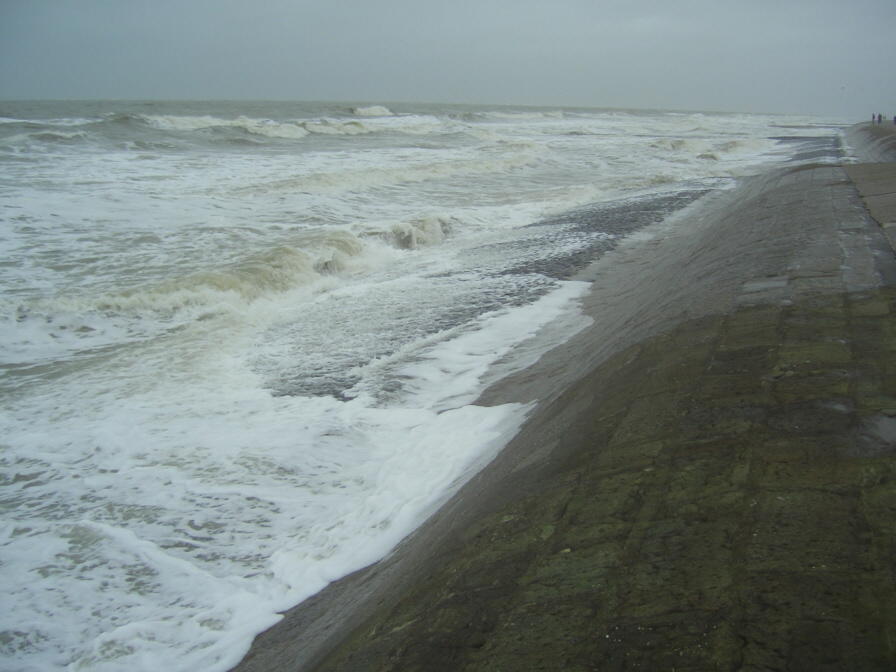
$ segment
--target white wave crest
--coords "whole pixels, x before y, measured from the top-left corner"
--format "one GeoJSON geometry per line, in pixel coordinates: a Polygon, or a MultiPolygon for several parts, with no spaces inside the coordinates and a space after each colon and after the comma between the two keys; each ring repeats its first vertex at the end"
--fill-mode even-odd
{"type": "Polygon", "coordinates": [[[319,120],[301,122],[300,125],[303,129],[310,133],[329,135],[359,135],[373,132],[373,128],[359,121],[354,120],[344,121],[324,118],[319,120]]]}
{"type": "Polygon", "coordinates": [[[459,222],[448,216],[431,215],[404,222],[373,222],[356,225],[356,231],[323,229],[303,232],[284,244],[217,268],[204,269],[116,291],[79,292],[35,299],[3,301],[0,307],[0,339],[5,345],[3,364],[14,366],[27,366],[102,352],[106,348],[142,341],[202,325],[209,329],[223,319],[228,325],[265,323],[281,313],[284,305],[295,306],[342,285],[355,275],[373,272],[394,263],[397,255],[442,243],[459,222]]]}
{"type": "Polygon", "coordinates": [[[251,134],[274,138],[295,139],[300,139],[308,135],[308,131],[300,123],[291,121],[283,122],[266,119],[256,119],[243,116],[235,119],[226,119],[210,116],[194,116],[148,115],[143,118],[151,125],[162,130],[179,131],[194,131],[215,128],[232,128],[239,129],[251,134]]]}
{"type": "Polygon", "coordinates": [[[322,117],[314,119],[298,119],[282,121],[241,116],[233,119],[228,119],[206,115],[192,116],[158,115],[139,115],[144,122],[159,130],[179,132],[188,132],[212,129],[232,129],[258,136],[286,139],[301,139],[310,134],[336,136],[355,136],[379,132],[393,132],[420,135],[454,130],[453,126],[448,126],[438,117],[427,115],[395,115],[385,107],[376,106],[367,108],[357,108],[352,112],[365,120],[322,117]]]}
{"type": "Polygon", "coordinates": [[[550,119],[563,119],[566,115],[562,110],[544,111],[499,111],[495,110],[484,113],[483,117],[506,121],[520,121],[550,119]]]}
{"type": "Polygon", "coordinates": [[[654,140],[649,144],[652,149],[675,156],[680,156],[682,160],[689,161],[695,159],[703,160],[722,161],[729,158],[740,160],[761,154],[770,150],[774,143],[768,140],[760,139],[743,140],[739,139],[714,140],[709,138],[665,137],[654,140]]]}
{"type": "Polygon", "coordinates": [[[240,119],[246,123],[244,127],[249,133],[273,138],[296,139],[300,139],[308,135],[308,131],[296,123],[290,122],[278,122],[266,120],[262,120],[240,119]]]}
{"type": "Polygon", "coordinates": [[[150,125],[162,130],[185,131],[191,131],[217,127],[223,127],[236,125],[235,121],[206,115],[202,116],[146,115],[140,117],[150,125]]]}
{"type": "Polygon", "coordinates": [[[437,117],[425,115],[401,115],[379,116],[369,115],[362,121],[355,119],[340,119],[324,118],[299,122],[300,126],[310,133],[330,135],[343,135],[352,136],[372,133],[385,132],[401,133],[415,135],[423,135],[454,130],[452,125],[447,125],[437,117]]]}
{"type": "Polygon", "coordinates": [[[401,249],[416,249],[420,247],[441,244],[450,233],[455,222],[452,218],[437,216],[431,216],[409,222],[395,223],[386,238],[392,244],[401,249]]]}
{"type": "Polygon", "coordinates": [[[53,315],[61,312],[126,316],[169,320],[177,316],[188,319],[204,318],[221,312],[239,313],[255,301],[274,300],[277,296],[296,290],[318,291],[312,288],[328,277],[367,271],[387,264],[392,256],[385,250],[410,250],[442,243],[457,222],[448,216],[428,216],[405,222],[370,228],[360,227],[358,233],[345,230],[322,230],[304,232],[284,244],[221,267],[199,270],[162,281],[114,292],[40,300],[31,307],[18,307],[22,316],[32,312],[54,320],[53,315]]]}
{"type": "Polygon", "coordinates": [[[223,268],[200,271],[150,287],[105,296],[97,306],[102,310],[134,312],[146,309],[163,312],[173,311],[196,306],[212,307],[237,302],[243,304],[312,284],[326,274],[337,273],[350,267],[350,260],[363,254],[364,246],[360,239],[345,230],[317,233],[308,233],[295,240],[291,246],[282,245],[223,268]]]}
{"type": "Polygon", "coordinates": [[[7,117],[0,117],[0,125],[5,124],[25,124],[31,126],[79,126],[94,123],[97,119],[93,119],[80,117],[68,118],[44,119],[39,120],[7,117]]]}
{"type": "Polygon", "coordinates": [[[393,113],[387,107],[379,105],[373,105],[371,106],[361,106],[353,108],[352,112],[357,116],[371,117],[386,116],[392,116],[393,113]]]}
{"type": "Polygon", "coordinates": [[[332,135],[358,135],[371,132],[373,129],[357,120],[349,120],[345,121],[325,118],[312,120],[277,121],[266,119],[256,119],[243,116],[235,119],[225,119],[209,116],[145,116],[146,121],[160,130],[183,131],[194,131],[215,128],[230,128],[239,129],[252,134],[276,138],[301,139],[310,133],[332,135]]]}
{"type": "Polygon", "coordinates": [[[0,145],[8,148],[21,147],[25,147],[38,148],[42,145],[61,145],[78,143],[84,140],[88,137],[86,133],[82,131],[68,132],[44,130],[30,133],[21,133],[9,136],[0,141],[0,145]]]}

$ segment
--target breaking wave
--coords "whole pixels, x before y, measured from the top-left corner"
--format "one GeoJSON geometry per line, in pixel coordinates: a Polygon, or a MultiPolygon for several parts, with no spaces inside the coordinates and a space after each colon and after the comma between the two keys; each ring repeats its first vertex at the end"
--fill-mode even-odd
{"type": "Polygon", "coordinates": [[[354,136],[382,132],[394,132],[414,134],[422,134],[444,130],[444,123],[436,117],[425,115],[394,115],[385,107],[374,106],[365,108],[356,108],[352,113],[365,119],[349,118],[328,118],[283,120],[261,119],[243,116],[231,120],[212,116],[138,115],[138,120],[158,130],[174,132],[189,132],[218,130],[222,129],[270,138],[299,140],[311,134],[337,136],[354,136]]]}
{"type": "Polygon", "coordinates": [[[539,111],[531,110],[533,111],[522,110],[524,111],[490,111],[483,114],[483,118],[489,118],[498,120],[513,121],[537,120],[548,119],[562,119],[566,117],[566,113],[561,110],[539,111]]]}
{"type": "Polygon", "coordinates": [[[671,137],[662,137],[651,142],[650,147],[672,156],[680,156],[682,160],[698,159],[702,160],[719,161],[727,157],[741,155],[754,155],[763,150],[768,151],[775,144],[770,140],[714,140],[705,138],[671,137]]]}
{"type": "Polygon", "coordinates": [[[347,116],[324,116],[312,118],[278,119],[260,118],[245,115],[229,118],[203,114],[193,115],[152,114],[133,112],[113,112],[98,118],[57,119],[35,122],[8,117],[0,119],[0,138],[0,145],[11,147],[24,144],[93,141],[126,141],[126,145],[142,142],[162,148],[174,140],[240,144],[273,141],[300,141],[310,136],[358,136],[370,134],[396,134],[419,135],[451,133],[470,129],[458,128],[458,122],[425,114],[395,114],[385,106],[371,105],[344,111],[347,116]]]}
{"type": "Polygon", "coordinates": [[[224,267],[203,270],[163,282],[152,287],[141,287],[103,296],[96,304],[96,308],[105,312],[130,312],[148,310],[164,313],[199,306],[242,305],[313,284],[324,276],[338,273],[351,269],[353,260],[362,257],[366,249],[364,243],[354,234],[344,231],[306,234],[289,245],[282,245],[253,255],[224,267]]]}
{"type": "Polygon", "coordinates": [[[199,270],[156,283],[92,296],[88,293],[6,305],[6,320],[32,326],[36,320],[75,339],[96,336],[90,315],[131,318],[144,322],[150,319],[163,326],[225,313],[239,313],[257,301],[275,299],[279,295],[298,290],[314,292],[320,283],[339,275],[368,271],[386,264],[400,252],[441,244],[457,224],[457,220],[443,216],[427,216],[410,221],[374,226],[356,235],[348,231],[323,231],[305,233],[290,244],[254,254],[226,266],[199,270]]]}
{"type": "Polygon", "coordinates": [[[75,144],[83,141],[87,138],[87,134],[81,131],[67,132],[46,130],[29,133],[23,133],[12,135],[0,140],[0,145],[11,147],[24,144],[40,143],[52,145],[55,144],[75,144]]]}
{"type": "Polygon", "coordinates": [[[369,234],[380,238],[395,248],[406,250],[411,250],[423,247],[441,244],[451,233],[457,222],[455,218],[436,216],[431,216],[412,221],[396,223],[387,231],[369,234]]]}
{"type": "Polygon", "coordinates": [[[364,106],[353,108],[352,113],[358,116],[372,117],[381,116],[392,116],[393,113],[387,107],[379,105],[373,105],[371,106],[364,106]]]}
{"type": "Polygon", "coordinates": [[[188,116],[155,115],[144,117],[145,122],[158,129],[170,131],[196,131],[214,129],[233,129],[251,134],[273,138],[300,139],[308,135],[308,131],[298,122],[281,122],[265,119],[255,119],[243,116],[231,120],[210,116],[188,116]]]}

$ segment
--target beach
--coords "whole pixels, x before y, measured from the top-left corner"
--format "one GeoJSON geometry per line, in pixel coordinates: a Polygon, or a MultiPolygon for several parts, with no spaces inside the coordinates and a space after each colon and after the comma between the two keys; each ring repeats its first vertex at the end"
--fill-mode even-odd
{"type": "Polygon", "coordinates": [[[896,158],[892,126],[861,124],[845,134],[859,161],[841,166],[809,163],[771,169],[731,190],[713,194],[638,233],[638,245],[620,245],[574,276],[592,284],[582,304],[593,324],[524,369],[487,388],[478,404],[538,403],[514,440],[384,560],[329,585],[259,636],[237,670],[708,670],[712,669],[883,670],[896,666],[896,588],[893,581],[896,444],[896,264],[890,234],[896,218],[896,158]]]}

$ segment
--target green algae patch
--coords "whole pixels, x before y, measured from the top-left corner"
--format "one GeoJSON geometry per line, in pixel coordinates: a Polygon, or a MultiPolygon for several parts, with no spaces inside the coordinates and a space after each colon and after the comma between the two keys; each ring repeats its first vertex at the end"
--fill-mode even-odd
{"type": "MultiPolygon", "coordinates": [[[[832,341],[811,341],[803,342],[789,343],[778,350],[778,366],[784,369],[804,371],[823,371],[832,366],[848,364],[852,358],[852,352],[848,343],[832,341]]],[[[822,336],[823,332],[817,332],[816,337],[822,336]]]]}

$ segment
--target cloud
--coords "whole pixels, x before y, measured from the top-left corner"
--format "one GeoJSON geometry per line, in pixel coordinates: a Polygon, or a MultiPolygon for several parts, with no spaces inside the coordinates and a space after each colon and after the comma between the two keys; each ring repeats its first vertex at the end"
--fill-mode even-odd
{"type": "Polygon", "coordinates": [[[896,101],[878,100],[895,81],[890,68],[875,64],[891,50],[891,27],[896,24],[896,4],[874,0],[858,0],[848,6],[822,0],[732,2],[687,0],[674,3],[639,0],[490,0],[443,2],[392,0],[310,2],[211,0],[79,0],[1,0],[0,5],[0,94],[4,97],[269,98],[460,101],[830,113],[874,107],[896,105],[896,101]]]}

